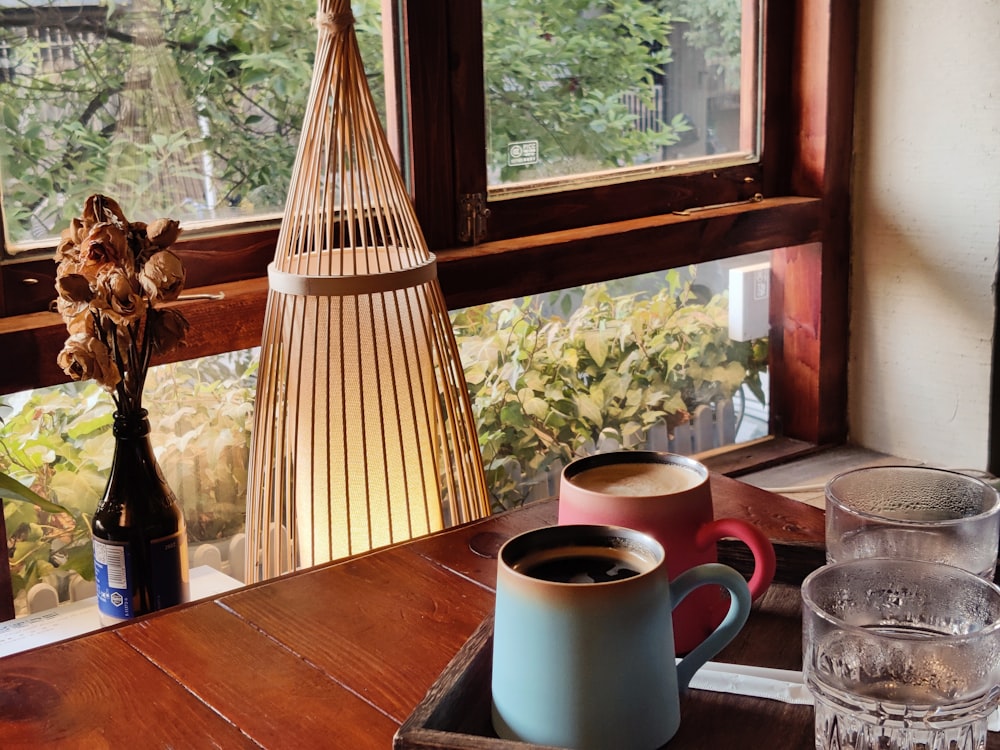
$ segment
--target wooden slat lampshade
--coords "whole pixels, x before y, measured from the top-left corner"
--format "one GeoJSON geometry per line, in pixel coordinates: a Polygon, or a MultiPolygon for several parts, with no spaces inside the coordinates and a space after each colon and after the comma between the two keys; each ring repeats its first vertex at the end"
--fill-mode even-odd
{"type": "Polygon", "coordinates": [[[269,289],[258,379],[246,518],[248,582],[353,554],[487,515],[489,510],[483,467],[469,398],[451,324],[437,278],[435,258],[428,249],[368,89],[348,0],[319,0],[318,44],[311,90],[274,259],[269,268],[269,289]]]}

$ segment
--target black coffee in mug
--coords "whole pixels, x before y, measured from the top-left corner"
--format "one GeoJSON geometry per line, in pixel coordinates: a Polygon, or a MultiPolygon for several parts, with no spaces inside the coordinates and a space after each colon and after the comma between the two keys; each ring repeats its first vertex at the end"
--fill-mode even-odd
{"type": "Polygon", "coordinates": [[[601,546],[587,547],[574,545],[563,548],[553,548],[529,554],[513,565],[514,570],[535,579],[558,583],[584,584],[603,583],[627,579],[652,568],[654,562],[625,547],[605,547],[601,546]]]}

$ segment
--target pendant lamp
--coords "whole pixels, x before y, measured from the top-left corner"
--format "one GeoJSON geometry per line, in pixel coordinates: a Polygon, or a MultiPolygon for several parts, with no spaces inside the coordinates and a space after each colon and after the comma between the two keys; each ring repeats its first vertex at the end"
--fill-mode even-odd
{"type": "Polygon", "coordinates": [[[354,29],[349,0],[319,0],[317,52],[310,94],[273,263],[269,267],[269,289],[261,349],[249,476],[246,526],[247,583],[350,555],[488,515],[489,505],[474,419],[454,334],[437,278],[435,256],[429,252],[370,95],[354,29]]]}

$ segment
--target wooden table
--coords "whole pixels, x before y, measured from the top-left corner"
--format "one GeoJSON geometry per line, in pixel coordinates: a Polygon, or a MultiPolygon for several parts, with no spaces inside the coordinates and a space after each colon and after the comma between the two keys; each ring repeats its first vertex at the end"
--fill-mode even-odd
{"type": "MultiPolygon", "coordinates": [[[[392,748],[394,734],[477,627],[492,610],[497,548],[511,535],[555,521],[556,503],[548,501],[393,547],[282,577],[75,639],[0,659],[0,748],[333,748],[353,750],[392,748]]],[[[669,748],[743,747],[812,748],[812,709],[773,702],[691,690],[683,700],[681,729],[669,748]]],[[[781,559],[821,561],[822,512],[729,479],[712,476],[717,513],[754,519],[779,541],[779,569],[792,581],[802,577],[781,559]]],[[[746,629],[717,660],[799,669],[801,662],[799,599],[795,585],[777,584],[756,605],[746,629]]]]}

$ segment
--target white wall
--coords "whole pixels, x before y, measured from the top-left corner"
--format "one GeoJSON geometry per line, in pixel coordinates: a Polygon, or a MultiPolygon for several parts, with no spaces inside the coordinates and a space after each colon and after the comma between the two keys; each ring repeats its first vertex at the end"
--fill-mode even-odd
{"type": "Polygon", "coordinates": [[[995,0],[960,0],[950,5],[930,0],[862,0],[853,179],[853,252],[851,284],[851,337],[849,371],[849,429],[851,441],[865,447],[941,466],[986,469],[991,358],[1000,218],[1000,3],[995,0]]]}

